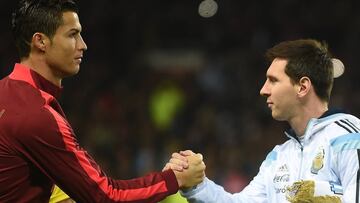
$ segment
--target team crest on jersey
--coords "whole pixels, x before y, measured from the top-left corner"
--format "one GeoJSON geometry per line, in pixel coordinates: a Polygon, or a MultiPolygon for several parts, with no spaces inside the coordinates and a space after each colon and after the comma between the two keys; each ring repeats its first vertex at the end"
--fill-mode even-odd
{"type": "Polygon", "coordinates": [[[316,174],[318,174],[319,170],[323,168],[324,164],[324,159],[325,151],[323,147],[320,147],[315,157],[312,162],[311,173],[316,174]]]}

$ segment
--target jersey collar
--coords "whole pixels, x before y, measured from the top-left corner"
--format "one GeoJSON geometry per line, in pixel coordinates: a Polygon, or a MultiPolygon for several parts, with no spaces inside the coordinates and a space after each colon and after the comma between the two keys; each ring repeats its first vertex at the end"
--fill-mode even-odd
{"type": "MultiPolygon", "coordinates": [[[[333,117],[333,115],[341,113],[345,113],[345,111],[340,109],[332,108],[322,114],[319,118],[313,118],[309,121],[305,131],[305,134],[303,135],[305,140],[314,133],[308,133],[308,130],[311,129],[313,130],[313,128],[316,124],[320,123],[328,118],[333,117]]],[[[297,140],[299,142],[300,142],[294,130],[290,127],[286,130],[285,129],[285,134],[290,138],[297,140]]]]}
{"type": "Polygon", "coordinates": [[[24,81],[30,84],[36,88],[41,90],[51,95],[56,98],[60,98],[59,97],[63,88],[55,85],[49,81],[47,80],[39,74],[28,67],[22,64],[18,63],[16,63],[14,67],[13,71],[9,76],[10,79],[24,81]]]}

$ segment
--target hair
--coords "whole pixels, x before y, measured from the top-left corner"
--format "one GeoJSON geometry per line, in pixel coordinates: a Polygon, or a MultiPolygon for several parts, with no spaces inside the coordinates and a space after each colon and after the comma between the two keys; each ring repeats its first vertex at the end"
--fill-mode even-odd
{"type": "Polygon", "coordinates": [[[277,58],[283,59],[287,60],[287,64],[285,68],[285,73],[289,76],[291,80],[294,84],[298,84],[300,79],[303,77],[308,77],[311,81],[314,88],[316,94],[322,101],[329,102],[333,83],[333,66],[331,58],[331,54],[328,50],[328,46],[326,42],[320,42],[316,40],[312,39],[299,39],[301,40],[287,41],[282,42],[267,50],[266,57],[270,62],[277,58]]]}
{"type": "Polygon", "coordinates": [[[37,32],[43,33],[51,39],[52,39],[55,34],[58,27],[63,24],[63,18],[62,20],[63,13],[69,11],[78,13],[78,9],[77,6],[73,0],[20,0],[17,8],[12,14],[12,31],[15,42],[16,47],[18,51],[20,58],[28,57],[30,52],[30,47],[32,36],[37,32]]]}

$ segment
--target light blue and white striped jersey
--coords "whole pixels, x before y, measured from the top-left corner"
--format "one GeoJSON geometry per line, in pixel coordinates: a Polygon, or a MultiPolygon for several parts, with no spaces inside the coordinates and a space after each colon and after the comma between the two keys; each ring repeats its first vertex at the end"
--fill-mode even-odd
{"type": "Polygon", "coordinates": [[[246,188],[241,192],[234,194],[227,193],[223,188],[207,178],[194,189],[181,193],[187,198],[190,203],[287,203],[285,192],[287,187],[300,180],[312,180],[320,182],[328,182],[328,188],[321,188],[331,195],[341,195],[342,203],[359,203],[359,190],[360,174],[359,170],[360,150],[360,120],[352,115],[341,113],[327,113],[319,119],[311,119],[308,124],[304,135],[300,142],[291,132],[284,132],[290,139],[283,144],[275,146],[273,150],[269,153],[261,165],[258,173],[246,188]]]}

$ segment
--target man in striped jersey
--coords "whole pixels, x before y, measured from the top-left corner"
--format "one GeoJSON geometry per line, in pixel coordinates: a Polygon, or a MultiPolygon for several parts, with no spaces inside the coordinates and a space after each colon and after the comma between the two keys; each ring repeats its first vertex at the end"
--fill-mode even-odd
{"type": "MultiPolygon", "coordinates": [[[[265,97],[273,118],[280,121],[287,121],[292,128],[285,132],[289,140],[282,144],[275,147],[268,155],[261,165],[259,172],[244,190],[235,194],[231,194],[223,190],[223,188],[207,178],[196,187],[181,193],[192,203],[283,203],[287,202],[300,203],[308,202],[319,203],[332,202],[359,203],[359,188],[360,174],[359,170],[360,150],[360,120],[354,116],[338,111],[328,109],[328,105],[334,76],[338,76],[342,69],[336,59],[332,59],[326,44],[312,39],[285,41],[269,49],[266,54],[271,64],[267,70],[265,83],[260,91],[261,95],[265,97]]],[[[183,157],[190,153],[183,153],[174,154],[168,165],[181,165],[181,160],[187,160],[183,157]]]]}
{"type": "Polygon", "coordinates": [[[147,202],[157,202],[169,195],[177,192],[179,188],[186,188],[198,183],[203,179],[205,166],[200,155],[194,155],[189,160],[189,167],[181,172],[177,172],[170,169],[162,172],[152,173],[146,176],[130,180],[116,180],[106,176],[96,163],[83,148],[79,146],[76,137],[57,100],[61,90],[61,82],[63,78],[76,74],[79,70],[83,54],[87,47],[81,36],[81,26],[77,13],[77,8],[73,0],[21,0],[18,9],[13,13],[12,26],[16,44],[20,57],[20,63],[16,63],[12,73],[0,81],[0,202],[39,202],[48,203],[54,184],[58,185],[65,192],[77,202],[85,203],[116,202],[142,203],[147,202]]]}

